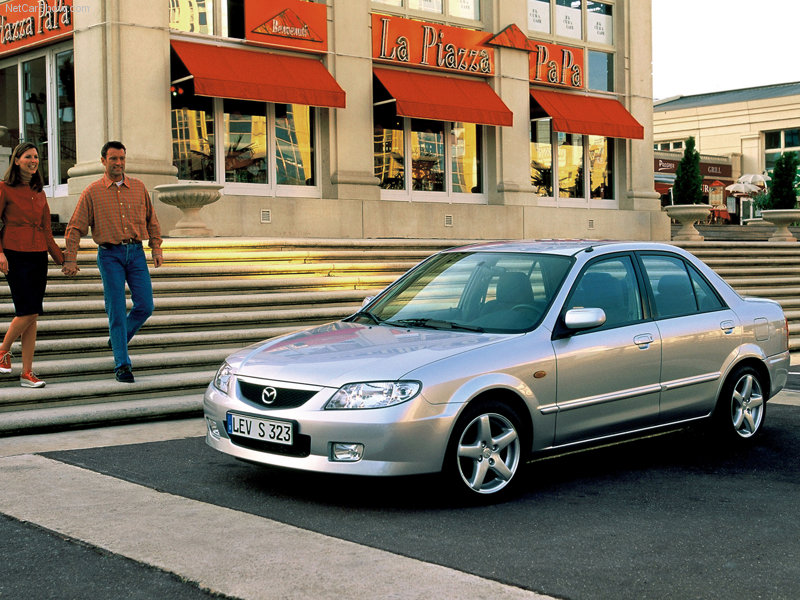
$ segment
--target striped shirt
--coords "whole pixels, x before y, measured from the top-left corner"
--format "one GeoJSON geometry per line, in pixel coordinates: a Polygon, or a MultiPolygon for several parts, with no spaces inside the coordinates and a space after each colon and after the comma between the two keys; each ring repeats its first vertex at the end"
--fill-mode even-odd
{"type": "Polygon", "coordinates": [[[81,237],[86,235],[91,225],[92,238],[98,245],[106,243],[116,244],[130,240],[142,241],[149,240],[149,245],[154,254],[160,254],[162,242],[159,223],[150,197],[143,182],[125,175],[120,186],[115,183],[104,174],[102,178],[91,184],[83,191],[73,214],[67,226],[65,237],[66,244],[65,261],[75,261],[81,237]]]}

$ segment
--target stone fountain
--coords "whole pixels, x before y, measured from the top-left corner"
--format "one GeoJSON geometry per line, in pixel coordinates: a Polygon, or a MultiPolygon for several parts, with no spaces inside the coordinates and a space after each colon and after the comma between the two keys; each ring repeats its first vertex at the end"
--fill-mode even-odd
{"type": "Polygon", "coordinates": [[[205,206],[217,201],[221,196],[223,185],[203,182],[186,182],[188,183],[165,184],[159,185],[154,188],[158,194],[157,198],[162,202],[169,205],[175,206],[181,210],[183,214],[174,228],[167,233],[168,237],[214,237],[214,232],[206,224],[199,215],[201,209],[205,206]]]}

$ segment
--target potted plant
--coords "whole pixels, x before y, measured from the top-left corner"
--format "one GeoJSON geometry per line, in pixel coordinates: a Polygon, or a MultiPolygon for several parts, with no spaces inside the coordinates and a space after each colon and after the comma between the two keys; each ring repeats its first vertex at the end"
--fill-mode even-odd
{"type": "Polygon", "coordinates": [[[708,218],[711,209],[710,205],[702,203],[702,176],[700,170],[700,156],[695,147],[694,137],[689,137],[686,141],[683,157],[679,163],[676,172],[676,178],[672,188],[673,204],[665,208],[670,218],[678,220],[682,228],[673,236],[673,240],[694,240],[701,241],[705,238],[695,229],[694,222],[708,218]]]}
{"type": "Polygon", "coordinates": [[[775,165],[772,176],[772,181],[769,191],[758,199],[756,206],[761,209],[762,219],[773,224],[777,227],[768,241],[774,242],[778,241],[795,242],[795,238],[788,228],[790,224],[800,221],[800,211],[797,207],[798,184],[797,179],[798,156],[796,152],[785,152],[779,157],[775,165]]]}

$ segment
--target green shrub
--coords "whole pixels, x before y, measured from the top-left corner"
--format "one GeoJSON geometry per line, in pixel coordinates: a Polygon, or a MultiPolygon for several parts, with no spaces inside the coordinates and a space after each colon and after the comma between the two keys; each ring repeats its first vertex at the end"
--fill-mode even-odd
{"type": "Polygon", "coordinates": [[[798,192],[797,185],[797,177],[798,157],[796,152],[784,152],[778,159],[773,170],[771,183],[767,196],[761,209],[796,209],[798,192]]]}
{"type": "Polygon", "coordinates": [[[695,141],[694,137],[689,137],[686,141],[683,156],[677,167],[676,174],[676,178],[672,190],[674,204],[701,204],[703,200],[702,187],[702,176],[700,170],[700,155],[695,148],[695,141]]]}

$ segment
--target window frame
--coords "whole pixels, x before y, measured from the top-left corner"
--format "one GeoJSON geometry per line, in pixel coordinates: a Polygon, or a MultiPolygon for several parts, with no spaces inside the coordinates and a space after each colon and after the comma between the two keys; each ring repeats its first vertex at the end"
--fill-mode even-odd
{"type": "MultiPolygon", "coordinates": [[[[789,152],[797,152],[800,156],[800,145],[796,146],[787,146],[786,141],[786,131],[795,131],[799,129],[798,127],[788,127],[783,129],[767,130],[762,131],[762,144],[763,150],[762,155],[764,163],[764,171],[771,175],[774,168],[775,161],[784,153],[789,152]],[[773,147],[767,148],[767,134],[779,134],[780,139],[780,143],[779,147],[773,147]],[[768,156],[775,156],[772,162],[773,166],[769,166],[768,156]]],[[[800,168],[798,168],[798,174],[800,174],[800,168]]]]}
{"type": "Polygon", "coordinates": [[[640,324],[652,320],[652,315],[649,302],[648,292],[643,285],[643,278],[641,270],[641,265],[634,253],[625,252],[602,255],[584,265],[572,283],[568,294],[561,308],[558,321],[559,325],[554,333],[554,337],[575,336],[640,324]],[[566,312],[572,308],[573,300],[578,290],[579,285],[584,276],[594,267],[602,262],[619,261],[626,260],[633,278],[630,290],[636,294],[639,308],[639,319],[611,324],[607,321],[600,326],[585,330],[573,331],[567,330],[563,323],[566,312]]]}
{"type": "Polygon", "coordinates": [[[690,262],[681,256],[667,252],[646,250],[636,252],[637,264],[646,292],[647,301],[649,306],[649,315],[652,320],[662,320],[676,318],[684,318],[688,316],[706,314],[730,309],[728,304],[716,288],[701,271],[690,262]],[[646,257],[671,260],[681,264],[688,278],[697,308],[695,312],[662,316],[658,314],[655,293],[645,262],[646,257]],[[720,305],[716,308],[705,310],[701,309],[694,278],[700,279],[713,294],[720,305]]]}
{"type": "Polygon", "coordinates": [[[442,0],[442,12],[428,11],[420,9],[414,9],[408,8],[408,0],[401,0],[401,6],[396,6],[391,3],[378,0],[371,0],[370,5],[371,12],[391,14],[406,18],[429,21],[433,20],[456,25],[466,25],[473,28],[484,21],[486,12],[483,0],[474,0],[478,8],[479,14],[477,19],[472,19],[463,17],[451,16],[449,11],[450,0],[442,0]]]}
{"type": "MultiPolygon", "coordinates": [[[[47,182],[43,190],[49,198],[64,197],[68,196],[68,183],[58,183],[59,177],[61,148],[60,131],[58,116],[58,89],[57,56],[68,51],[73,52],[73,75],[74,73],[74,46],[71,40],[47,46],[0,60],[0,68],[5,68],[17,65],[18,122],[20,137],[20,142],[25,141],[25,103],[23,98],[24,88],[22,64],[42,58],[45,58],[45,79],[47,124],[46,129],[47,149],[36,146],[41,156],[46,150],[48,167],[47,182]]],[[[77,142],[74,150],[77,151],[77,142]]]]}
{"type": "Polygon", "coordinates": [[[550,140],[552,168],[552,184],[553,196],[544,196],[536,195],[540,206],[548,206],[574,208],[591,208],[614,209],[618,208],[619,202],[617,195],[619,190],[618,175],[619,153],[617,147],[617,138],[605,136],[591,136],[587,134],[571,134],[582,136],[582,142],[583,196],[574,198],[562,197],[560,195],[558,148],[558,132],[553,129],[551,117],[529,119],[529,154],[534,121],[550,120],[550,140]],[[603,137],[608,140],[612,151],[612,158],[610,162],[612,177],[612,198],[591,198],[591,165],[589,154],[590,144],[588,140],[592,137],[603,137]]]}
{"type": "MultiPolygon", "coordinates": [[[[214,183],[223,185],[222,194],[245,196],[322,198],[322,192],[320,172],[321,165],[319,148],[320,140],[320,116],[318,107],[309,106],[309,110],[313,113],[313,130],[311,134],[313,165],[315,180],[314,185],[289,185],[277,183],[277,137],[275,133],[275,104],[283,103],[264,102],[266,118],[266,129],[268,133],[267,146],[268,181],[264,184],[258,183],[230,182],[225,179],[225,124],[224,98],[212,97],[214,137],[214,180],[206,183],[214,183]]],[[[178,179],[182,183],[204,180],[178,179]]],[[[176,140],[173,136],[171,144],[176,140]]]]}
{"type": "MultiPolygon", "coordinates": [[[[444,125],[444,177],[445,185],[443,191],[432,191],[414,190],[408,168],[404,169],[405,173],[404,189],[390,189],[380,188],[380,194],[381,200],[454,203],[463,204],[488,204],[486,147],[487,133],[485,125],[475,124],[476,130],[481,139],[480,146],[479,175],[483,190],[476,193],[453,192],[452,146],[448,141],[449,133],[457,122],[445,121],[436,121],[444,125]]],[[[411,164],[412,140],[412,122],[413,118],[397,116],[397,119],[403,119],[403,152],[404,164],[411,164]]]]}

